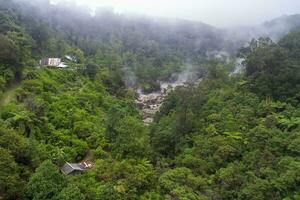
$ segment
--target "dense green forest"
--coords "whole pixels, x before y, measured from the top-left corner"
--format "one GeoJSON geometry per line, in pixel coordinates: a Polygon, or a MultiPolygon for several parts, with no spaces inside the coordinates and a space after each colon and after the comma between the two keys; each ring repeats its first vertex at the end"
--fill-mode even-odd
{"type": "MultiPolygon", "coordinates": [[[[270,33],[282,38],[276,41],[266,37],[254,39],[243,47],[244,38],[237,41],[222,37],[220,30],[205,24],[186,21],[166,22],[117,15],[108,10],[99,10],[93,18],[88,11],[66,8],[70,5],[52,5],[47,1],[38,1],[32,4],[25,1],[0,0],[0,195],[0,199],[71,200],[135,200],[195,200],[212,199],[217,200],[246,199],[299,200],[300,194],[300,31],[295,29],[299,25],[297,16],[281,19],[289,22],[292,32],[282,36],[286,31],[270,33]],[[169,81],[185,70],[186,63],[191,65],[202,82],[180,86],[168,95],[151,125],[144,125],[140,112],[135,104],[136,95],[134,90],[137,86],[150,91],[160,88],[159,81],[169,81]],[[70,67],[66,70],[38,67],[38,61],[44,57],[63,57],[70,54],[77,59],[67,62],[70,67]],[[64,162],[80,162],[87,159],[93,163],[92,168],[82,173],[66,176],[59,171],[64,162]],[[234,73],[235,54],[244,61],[239,73],[234,73]],[[220,57],[220,52],[228,52],[220,57]]],[[[272,27],[277,21],[270,21],[267,26],[272,27]]]]}

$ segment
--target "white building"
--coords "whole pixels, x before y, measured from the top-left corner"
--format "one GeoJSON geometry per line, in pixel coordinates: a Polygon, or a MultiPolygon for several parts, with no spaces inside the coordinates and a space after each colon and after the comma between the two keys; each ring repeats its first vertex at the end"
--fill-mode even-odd
{"type": "Polygon", "coordinates": [[[59,58],[45,58],[41,60],[40,61],[40,65],[44,66],[55,67],[59,66],[60,62],[61,64],[61,59],[59,58]]]}

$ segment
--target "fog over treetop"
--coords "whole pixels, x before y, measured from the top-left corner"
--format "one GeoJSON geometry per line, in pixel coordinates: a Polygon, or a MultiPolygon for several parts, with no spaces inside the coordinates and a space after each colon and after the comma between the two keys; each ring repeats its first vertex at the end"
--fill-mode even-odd
{"type": "MultiPolygon", "coordinates": [[[[75,0],[80,4],[86,4],[92,7],[109,7],[114,8],[115,11],[125,13],[123,12],[155,16],[160,16],[165,17],[186,19],[204,22],[218,27],[244,25],[255,25],[274,18],[284,15],[296,14],[300,9],[300,1],[296,0],[242,0],[244,1],[236,0],[163,0],[165,1],[155,0],[150,1],[146,0],[75,0]]],[[[52,0],[54,2],[65,1],[63,0],[52,0]]]]}

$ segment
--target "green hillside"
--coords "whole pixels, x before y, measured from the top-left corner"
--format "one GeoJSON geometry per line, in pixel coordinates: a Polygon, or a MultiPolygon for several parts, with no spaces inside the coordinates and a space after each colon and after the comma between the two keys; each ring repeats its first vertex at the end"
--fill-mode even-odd
{"type": "Polygon", "coordinates": [[[224,40],[220,31],[206,24],[183,21],[167,26],[167,22],[156,23],[150,19],[133,19],[102,11],[94,18],[81,10],[81,16],[72,15],[73,11],[41,1],[36,5],[20,1],[0,0],[0,199],[67,200],[165,200],[236,200],[254,199],[259,200],[296,200],[300,198],[300,59],[300,32],[296,30],[286,35],[276,42],[268,38],[253,39],[249,44],[239,50],[230,48],[231,42],[224,40]],[[143,124],[141,113],[135,103],[136,95],[135,89],[139,87],[155,91],[160,88],[159,81],[169,81],[185,70],[186,64],[190,64],[200,80],[198,84],[185,84],[168,93],[152,124],[143,124]],[[61,172],[61,167],[67,162],[92,164],[85,171],[68,175],[61,172]],[[62,58],[69,67],[65,69],[51,68],[39,65],[39,60],[48,57],[62,58]],[[243,59],[242,68],[234,73],[236,56],[243,59]],[[211,59],[207,53],[226,51],[228,57],[224,58],[213,55],[211,59]],[[53,15],[50,19],[38,8],[43,5],[53,15]],[[167,33],[170,26],[174,32],[167,33]],[[66,59],[67,54],[75,59],[66,59]],[[67,19],[65,15],[75,17],[67,19]]]}

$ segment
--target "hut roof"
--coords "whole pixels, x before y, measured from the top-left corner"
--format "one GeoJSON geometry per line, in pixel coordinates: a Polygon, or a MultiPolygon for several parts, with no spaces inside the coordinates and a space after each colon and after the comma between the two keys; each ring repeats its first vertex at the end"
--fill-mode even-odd
{"type": "Polygon", "coordinates": [[[66,175],[68,175],[75,171],[85,171],[87,168],[84,164],[80,163],[70,163],[66,162],[61,168],[60,170],[66,175]]]}

